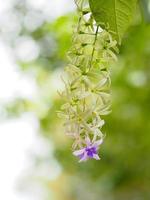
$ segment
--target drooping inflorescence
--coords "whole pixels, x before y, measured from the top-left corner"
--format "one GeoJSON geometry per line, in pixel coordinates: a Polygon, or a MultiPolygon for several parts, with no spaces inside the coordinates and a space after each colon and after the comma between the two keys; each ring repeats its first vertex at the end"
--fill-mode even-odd
{"type": "Polygon", "coordinates": [[[87,0],[75,0],[77,7],[79,18],[78,23],[75,29],[73,36],[73,43],[71,48],[68,53],[69,63],[65,68],[67,79],[64,83],[65,83],[65,90],[61,94],[65,102],[63,106],[62,104],[61,110],[58,114],[65,119],[66,134],[72,138],[73,138],[74,142],[72,146],[74,155],[79,157],[80,161],[84,161],[90,158],[99,159],[98,152],[99,147],[103,141],[104,135],[102,132],[102,128],[104,124],[103,115],[109,114],[110,110],[111,103],[110,86],[111,84],[109,66],[112,60],[116,60],[117,42],[113,40],[111,34],[107,31],[103,29],[95,22],[89,7],[87,0]]]}

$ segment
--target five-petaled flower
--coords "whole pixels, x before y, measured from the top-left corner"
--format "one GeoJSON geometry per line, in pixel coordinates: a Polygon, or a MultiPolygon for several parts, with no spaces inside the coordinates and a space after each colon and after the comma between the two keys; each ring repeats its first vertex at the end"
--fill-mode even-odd
{"type": "Polygon", "coordinates": [[[89,138],[86,138],[86,147],[82,148],[79,150],[74,151],[73,154],[74,155],[78,157],[80,159],[79,162],[85,161],[89,159],[93,158],[97,160],[100,160],[100,158],[98,154],[98,150],[100,145],[102,144],[103,140],[103,139],[98,140],[94,142],[91,142],[89,138]]]}

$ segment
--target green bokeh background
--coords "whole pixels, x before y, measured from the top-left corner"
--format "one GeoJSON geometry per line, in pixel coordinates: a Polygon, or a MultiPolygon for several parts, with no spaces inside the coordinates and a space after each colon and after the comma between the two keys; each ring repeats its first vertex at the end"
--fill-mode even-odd
{"type": "MultiPolygon", "coordinates": [[[[148,15],[148,11],[143,8],[145,15],[141,14],[139,6],[134,20],[123,40],[118,57],[118,62],[111,66],[112,74],[112,112],[109,116],[105,117],[106,123],[104,130],[106,137],[100,151],[101,159],[100,161],[91,160],[85,163],[79,164],[76,159],[72,156],[71,149],[71,141],[65,135],[63,129],[63,122],[57,117],[56,112],[60,108],[61,100],[57,93],[55,85],[60,80],[60,76],[67,61],[66,54],[70,47],[71,43],[72,27],[77,22],[77,17],[75,13],[69,13],[50,22],[44,21],[38,28],[33,31],[28,31],[21,23],[21,31],[19,35],[11,40],[9,44],[13,49],[16,39],[23,36],[30,36],[40,47],[40,53],[37,59],[30,62],[24,62],[17,60],[19,70],[23,73],[32,75],[36,81],[39,92],[39,98],[34,100],[15,98],[10,103],[5,105],[8,118],[20,116],[24,112],[31,112],[35,114],[40,124],[40,128],[39,132],[45,139],[50,146],[53,142],[54,149],[52,157],[46,154],[38,159],[33,156],[34,170],[44,163],[51,162],[51,159],[55,160],[59,165],[61,169],[60,175],[54,180],[49,180],[46,176],[37,181],[42,183],[42,187],[45,187],[45,200],[150,200],[150,27],[148,15]]],[[[25,3],[17,4],[12,8],[14,13],[19,13],[22,19],[24,18],[31,8],[27,8],[25,3]]]]}

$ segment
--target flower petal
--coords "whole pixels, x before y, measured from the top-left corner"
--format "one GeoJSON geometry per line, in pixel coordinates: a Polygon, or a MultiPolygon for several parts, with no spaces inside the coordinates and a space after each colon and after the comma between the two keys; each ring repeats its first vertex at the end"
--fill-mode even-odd
{"type": "Polygon", "coordinates": [[[86,137],[85,139],[87,146],[90,146],[91,145],[91,141],[89,137],[86,137]]]}
{"type": "Polygon", "coordinates": [[[77,150],[73,152],[73,155],[78,156],[79,156],[84,153],[85,149],[83,148],[84,149],[77,150]]]}
{"type": "Polygon", "coordinates": [[[99,158],[98,154],[93,154],[93,158],[97,160],[100,160],[100,156],[99,158]]]}
{"type": "Polygon", "coordinates": [[[98,146],[97,147],[103,143],[103,139],[99,139],[101,140],[98,140],[94,142],[94,146],[98,146]]]}
{"type": "Polygon", "coordinates": [[[80,160],[78,161],[81,162],[86,161],[88,158],[87,154],[85,152],[84,154],[80,160]]]}
{"type": "Polygon", "coordinates": [[[103,120],[99,120],[98,124],[97,122],[97,127],[102,127],[105,123],[105,121],[103,120]]]}

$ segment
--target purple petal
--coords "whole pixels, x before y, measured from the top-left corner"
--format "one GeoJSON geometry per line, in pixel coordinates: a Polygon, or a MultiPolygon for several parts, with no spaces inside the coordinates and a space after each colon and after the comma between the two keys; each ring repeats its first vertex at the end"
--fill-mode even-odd
{"type": "Polygon", "coordinates": [[[84,153],[85,149],[84,147],[83,149],[77,150],[73,152],[73,155],[78,156],[82,155],[84,153]]]}
{"type": "Polygon", "coordinates": [[[95,141],[93,145],[94,146],[98,147],[99,146],[103,143],[103,139],[102,139],[95,141]]]}
{"type": "Polygon", "coordinates": [[[87,154],[85,152],[82,157],[79,161],[80,162],[86,161],[88,158],[87,154]]]}
{"type": "Polygon", "coordinates": [[[85,139],[87,146],[90,146],[91,145],[91,141],[89,137],[86,137],[85,139]]]}
{"type": "Polygon", "coordinates": [[[84,156],[85,152],[81,154],[78,156],[81,160],[84,156]]]}
{"type": "Polygon", "coordinates": [[[95,147],[91,146],[90,147],[86,147],[85,151],[86,151],[88,157],[93,158],[93,154],[97,154],[97,149],[95,147]]]}

